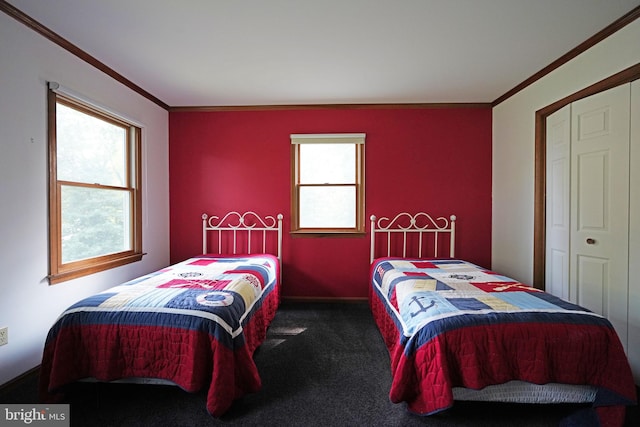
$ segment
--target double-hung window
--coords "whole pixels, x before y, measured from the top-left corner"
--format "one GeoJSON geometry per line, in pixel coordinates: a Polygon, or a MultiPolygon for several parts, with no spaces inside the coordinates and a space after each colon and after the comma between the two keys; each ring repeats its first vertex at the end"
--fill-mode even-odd
{"type": "Polygon", "coordinates": [[[49,172],[50,283],[56,283],[140,260],[142,256],[141,209],[141,128],[113,114],[68,95],[50,89],[48,98],[49,172]]]}
{"type": "Polygon", "coordinates": [[[364,233],[364,150],[365,134],[291,134],[292,152],[292,233],[364,233]]]}

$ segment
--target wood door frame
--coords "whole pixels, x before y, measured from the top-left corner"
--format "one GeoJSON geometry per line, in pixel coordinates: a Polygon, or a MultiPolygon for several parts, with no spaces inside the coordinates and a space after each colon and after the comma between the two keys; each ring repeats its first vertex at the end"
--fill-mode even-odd
{"type": "Polygon", "coordinates": [[[545,290],[545,267],[546,233],[545,215],[546,207],[546,120],[548,116],[565,106],[575,101],[623,84],[629,83],[640,78],[640,62],[630,67],[553,103],[535,112],[534,185],[534,216],[533,285],[539,289],[545,290]]]}

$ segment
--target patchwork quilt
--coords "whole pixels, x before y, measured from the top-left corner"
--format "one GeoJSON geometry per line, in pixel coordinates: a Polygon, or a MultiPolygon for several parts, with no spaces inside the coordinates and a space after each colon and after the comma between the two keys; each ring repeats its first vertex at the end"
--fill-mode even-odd
{"type": "Polygon", "coordinates": [[[40,382],[40,393],[43,401],[59,401],[65,397],[61,393],[65,385],[86,378],[108,381],[131,378],[151,378],[171,381],[187,391],[194,392],[208,386],[207,409],[214,416],[221,416],[237,397],[259,390],[261,382],[252,354],[266,337],[266,331],[279,305],[279,260],[272,255],[248,255],[244,256],[199,256],[117,286],[79,301],[63,312],[48,333],[43,353],[40,382]]]}
{"type": "Polygon", "coordinates": [[[594,418],[607,425],[623,425],[625,405],[635,404],[636,392],[630,368],[621,343],[609,321],[597,314],[505,276],[486,270],[466,261],[453,259],[416,259],[380,258],[371,265],[370,302],[374,317],[389,350],[393,379],[390,394],[392,402],[406,402],[411,411],[424,415],[436,413],[453,406],[453,387],[478,389],[515,380],[539,384],[555,383],[589,385],[597,388],[594,418]]]}

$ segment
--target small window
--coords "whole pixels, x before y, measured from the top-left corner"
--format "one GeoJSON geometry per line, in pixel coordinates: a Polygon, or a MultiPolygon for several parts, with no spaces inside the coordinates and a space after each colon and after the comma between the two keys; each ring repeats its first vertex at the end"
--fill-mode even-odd
{"type": "Polygon", "coordinates": [[[140,260],[142,256],[141,245],[141,128],[72,97],[49,90],[49,171],[50,283],[53,284],[140,260]]]}
{"type": "Polygon", "coordinates": [[[292,134],[291,138],[292,146],[292,233],[364,233],[364,148],[365,134],[292,134]]]}

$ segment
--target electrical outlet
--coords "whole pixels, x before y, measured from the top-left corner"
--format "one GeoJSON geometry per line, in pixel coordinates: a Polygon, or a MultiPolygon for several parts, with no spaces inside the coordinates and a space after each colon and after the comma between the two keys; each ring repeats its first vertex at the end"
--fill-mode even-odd
{"type": "Polygon", "coordinates": [[[1,328],[0,329],[0,346],[8,344],[8,327],[3,327],[1,328]]]}

